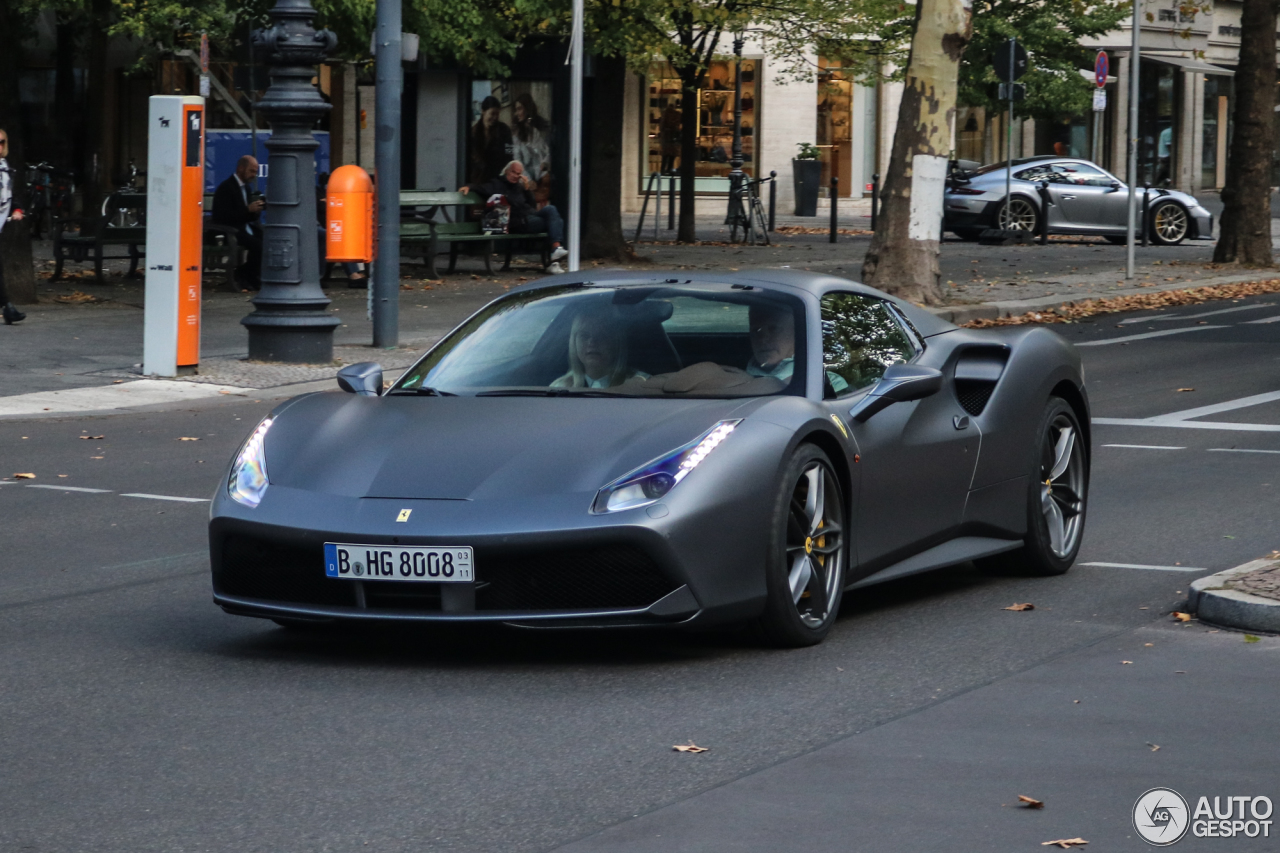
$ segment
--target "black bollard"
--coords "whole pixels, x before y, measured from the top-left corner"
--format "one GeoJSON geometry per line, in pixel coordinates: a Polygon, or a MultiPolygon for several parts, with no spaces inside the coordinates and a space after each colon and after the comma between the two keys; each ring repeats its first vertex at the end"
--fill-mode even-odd
{"type": "Polygon", "coordinates": [[[829,243],[837,243],[838,192],[838,177],[832,176],[830,180],[829,199],[830,197],[830,214],[829,243]]]}
{"type": "Polygon", "coordinates": [[[675,214],[676,204],[676,177],[674,173],[669,176],[668,201],[668,230],[674,230],[676,226],[676,218],[675,214]]]}
{"type": "Polygon", "coordinates": [[[876,231],[878,198],[879,184],[879,174],[875,173],[872,177],[871,206],[871,231],[876,231]]]}
{"type": "Polygon", "coordinates": [[[776,193],[777,183],[776,178],[777,174],[776,171],[770,171],[770,178],[769,203],[769,212],[768,229],[771,233],[775,231],[776,215],[776,193]]]}
{"type": "Polygon", "coordinates": [[[1041,214],[1039,224],[1039,241],[1041,245],[1046,245],[1048,241],[1048,214],[1050,203],[1050,198],[1047,181],[1042,181],[1038,184],[1037,189],[1041,202],[1041,214]]]}
{"type": "Polygon", "coordinates": [[[1142,205],[1141,227],[1142,233],[1142,247],[1148,247],[1149,225],[1149,199],[1150,183],[1144,183],[1144,191],[1142,205]]]}

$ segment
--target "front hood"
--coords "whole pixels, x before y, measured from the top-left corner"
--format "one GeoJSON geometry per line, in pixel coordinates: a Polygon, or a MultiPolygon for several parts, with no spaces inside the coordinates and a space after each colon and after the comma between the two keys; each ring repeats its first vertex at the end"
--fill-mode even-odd
{"type": "Polygon", "coordinates": [[[476,500],[491,497],[507,498],[595,491],[617,477],[692,440],[739,409],[749,406],[749,401],[585,398],[363,397],[343,393],[325,393],[299,399],[279,415],[265,438],[267,468],[270,484],[351,497],[476,500]]]}

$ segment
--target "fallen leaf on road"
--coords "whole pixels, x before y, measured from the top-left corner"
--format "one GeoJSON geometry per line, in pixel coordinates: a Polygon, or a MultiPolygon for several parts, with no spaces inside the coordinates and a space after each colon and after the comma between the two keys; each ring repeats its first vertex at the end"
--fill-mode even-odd
{"type": "MultiPolygon", "coordinates": [[[[1147,610],[1150,609],[1146,606],[1141,606],[1137,609],[1142,610],[1147,610]]],[[[1146,644],[1149,645],[1151,644],[1146,644]]]]}
{"type": "Polygon", "coordinates": [[[231,393],[229,390],[225,389],[221,389],[218,394],[226,395],[231,393]]]}
{"type": "Polygon", "coordinates": [[[82,435],[77,438],[84,440],[95,440],[104,439],[106,435],[99,435],[95,436],[87,435],[82,435]]]}
{"type": "Polygon", "coordinates": [[[96,302],[101,301],[98,297],[76,290],[68,295],[58,296],[54,298],[55,302],[74,304],[96,302]]]}
{"type": "Polygon", "coordinates": [[[13,479],[35,479],[36,475],[33,473],[13,473],[13,479]]]}
{"type": "Polygon", "coordinates": [[[1012,605],[1001,609],[1003,610],[1020,612],[1021,611],[1028,611],[1034,609],[1034,605],[1030,603],[1016,603],[1012,605]]]}
{"type": "Polygon", "coordinates": [[[1185,392],[1192,392],[1196,389],[1192,387],[1184,387],[1176,389],[1178,393],[1185,392]]]}
{"type": "Polygon", "coordinates": [[[1247,643],[1254,643],[1259,642],[1260,638],[1257,636],[1250,634],[1244,634],[1244,641],[1247,643]]]}
{"type": "Polygon", "coordinates": [[[60,478],[66,478],[70,475],[60,474],[58,475],[56,475],[60,478]]]}
{"type": "Polygon", "coordinates": [[[1076,699],[1077,700],[1073,700],[1073,704],[1080,704],[1080,700],[1076,699]]]}
{"type": "Polygon", "coordinates": [[[1067,849],[1073,847],[1087,845],[1089,842],[1079,837],[1071,839],[1061,839],[1043,842],[1041,846],[1050,846],[1055,845],[1062,849],[1067,849]]]}
{"type": "Polygon", "coordinates": [[[105,458],[102,456],[92,456],[91,459],[95,459],[98,460],[105,458]]]}
{"type": "Polygon", "coordinates": [[[708,748],[700,747],[690,742],[689,744],[683,745],[676,745],[672,747],[676,751],[690,753],[700,753],[708,751],[708,748]]]}
{"type": "MultiPolygon", "coordinates": [[[[1152,643],[1144,643],[1144,647],[1152,647],[1155,645],[1152,643]]],[[[1141,609],[1145,609],[1147,608],[1143,608],[1141,609]]]]}
{"type": "Polygon", "coordinates": [[[1146,745],[1150,747],[1152,752],[1160,750],[1160,746],[1147,741],[1146,745]]]}
{"type": "Polygon", "coordinates": [[[197,437],[179,437],[178,440],[181,441],[198,441],[201,439],[197,437]]]}
{"type": "Polygon", "coordinates": [[[1121,663],[1123,665],[1128,665],[1132,664],[1132,661],[1126,660],[1122,660],[1121,663]]]}
{"type": "Polygon", "coordinates": [[[1193,618],[1191,614],[1183,612],[1175,611],[1172,615],[1177,622],[1190,622],[1193,618]]]}
{"type": "Polygon", "coordinates": [[[1033,798],[1023,795],[1018,795],[1018,800],[1022,803],[1024,808],[1035,809],[1041,809],[1045,806],[1043,802],[1033,798]]]}

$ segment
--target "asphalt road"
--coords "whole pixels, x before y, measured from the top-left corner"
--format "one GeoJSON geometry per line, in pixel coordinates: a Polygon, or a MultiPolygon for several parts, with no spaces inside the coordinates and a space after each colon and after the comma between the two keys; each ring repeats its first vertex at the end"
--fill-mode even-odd
{"type": "MultiPolygon", "coordinates": [[[[1280,296],[1056,327],[1084,350],[1096,424],[1090,515],[1078,566],[1062,578],[992,579],[965,565],[851,594],[827,643],[810,650],[772,652],[739,635],[367,629],[312,637],[218,611],[210,602],[205,550],[206,499],[219,485],[227,458],[271,401],[224,400],[185,411],[0,423],[0,473],[31,472],[38,477],[0,486],[0,851],[542,851],[573,843],[572,850],[1040,850],[1043,840],[1083,836],[1094,850],[1144,850],[1128,822],[1132,802],[1147,788],[1167,784],[1188,794],[1279,796],[1271,725],[1279,642],[1169,623],[1191,580],[1274,550],[1280,470],[1280,400],[1232,408],[1231,402],[1280,390],[1280,321],[1280,296]],[[1047,800],[1042,812],[1015,809],[1018,793],[1047,800]],[[700,756],[671,750],[690,740],[711,749],[700,756]],[[1034,602],[1034,612],[1006,612],[1013,602],[1034,602]]],[[[1260,841],[1187,839],[1186,849],[1274,849],[1260,841]]]]}

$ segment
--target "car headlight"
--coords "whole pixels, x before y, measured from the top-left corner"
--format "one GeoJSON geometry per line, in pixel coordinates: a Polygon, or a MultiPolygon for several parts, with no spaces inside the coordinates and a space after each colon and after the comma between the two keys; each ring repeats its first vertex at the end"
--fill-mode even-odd
{"type": "Polygon", "coordinates": [[[264,443],[266,434],[273,422],[272,417],[266,417],[245,442],[236,458],[231,470],[228,483],[228,494],[236,501],[249,507],[256,507],[261,501],[269,482],[266,468],[264,443]]]}
{"type": "Polygon", "coordinates": [[[735,428],[742,420],[721,421],[697,439],[627,474],[602,488],[598,493],[592,507],[592,512],[601,513],[637,508],[656,502],[667,494],[711,453],[735,428]]]}

